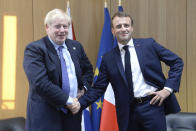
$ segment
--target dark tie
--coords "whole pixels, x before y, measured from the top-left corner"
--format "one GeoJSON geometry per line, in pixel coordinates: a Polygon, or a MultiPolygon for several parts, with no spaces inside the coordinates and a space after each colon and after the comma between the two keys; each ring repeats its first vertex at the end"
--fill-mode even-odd
{"type": "MultiPolygon", "coordinates": [[[[69,96],[70,88],[69,80],[67,70],[66,64],[65,60],[63,56],[62,49],[65,47],[61,46],[58,48],[59,52],[59,56],[61,64],[62,78],[62,88],[67,95],[69,96]]],[[[67,110],[64,108],[60,109],[65,113],[67,113],[67,110]]]]}
{"type": "Polygon", "coordinates": [[[132,75],[131,66],[130,57],[129,46],[127,45],[122,48],[125,50],[125,58],[124,56],[125,60],[124,58],[125,66],[125,73],[129,88],[130,88],[131,99],[133,100],[134,95],[133,92],[133,88],[132,75]]]}

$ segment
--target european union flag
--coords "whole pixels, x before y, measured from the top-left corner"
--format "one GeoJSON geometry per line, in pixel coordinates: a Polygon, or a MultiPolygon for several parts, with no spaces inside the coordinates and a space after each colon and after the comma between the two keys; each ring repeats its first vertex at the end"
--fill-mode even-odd
{"type": "MultiPolygon", "coordinates": [[[[102,32],[100,44],[96,67],[94,78],[94,83],[97,79],[97,77],[99,73],[99,69],[101,62],[102,57],[106,52],[110,51],[113,47],[113,36],[111,30],[111,20],[108,9],[106,8],[104,8],[104,24],[102,32]]],[[[102,109],[103,97],[97,100],[97,101],[93,103],[91,107],[92,107],[92,122],[93,130],[95,131],[99,131],[100,123],[101,113],[102,109]]]]}

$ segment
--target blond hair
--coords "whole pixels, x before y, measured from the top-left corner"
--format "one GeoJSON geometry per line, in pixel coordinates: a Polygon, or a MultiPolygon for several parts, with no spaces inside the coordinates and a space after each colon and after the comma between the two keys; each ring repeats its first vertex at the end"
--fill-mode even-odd
{"type": "Polygon", "coordinates": [[[46,16],[44,20],[44,24],[47,25],[51,25],[54,21],[55,19],[59,18],[62,19],[60,18],[65,19],[68,21],[69,25],[71,24],[71,17],[69,16],[68,15],[66,12],[60,9],[54,9],[50,11],[49,11],[46,16]]]}

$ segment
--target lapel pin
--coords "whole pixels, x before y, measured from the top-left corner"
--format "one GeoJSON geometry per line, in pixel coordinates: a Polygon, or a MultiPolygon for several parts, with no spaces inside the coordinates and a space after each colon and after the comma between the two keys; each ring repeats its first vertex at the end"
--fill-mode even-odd
{"type": "Polygon", "coordinates": [[[76,50],[76,47],[73,47],[73,50],[76,50]]]}

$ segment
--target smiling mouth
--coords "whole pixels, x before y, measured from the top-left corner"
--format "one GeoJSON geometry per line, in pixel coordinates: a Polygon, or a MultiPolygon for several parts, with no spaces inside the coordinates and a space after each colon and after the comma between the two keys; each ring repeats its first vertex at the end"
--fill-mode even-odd
{"type": "Polygon", "coordinates": [[[123,36],[127,36],[129,34],[125,33],[127,34],[120,34],[123,36]]]}
{"type": "Polygon", "coordinates": [[[60,37],[65,37],[65,35],[57,35],[60,37]]]}

